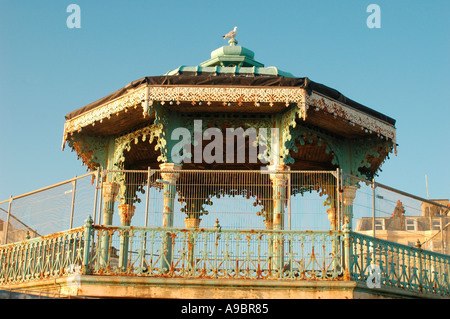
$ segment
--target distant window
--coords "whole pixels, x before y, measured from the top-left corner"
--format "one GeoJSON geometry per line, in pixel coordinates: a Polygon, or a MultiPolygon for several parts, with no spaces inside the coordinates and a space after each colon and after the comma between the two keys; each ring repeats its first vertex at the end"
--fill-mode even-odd
{"type": "Polygon", "coordinates": [[[385,226],[384,219],[376,219],[375,222],[375,230],[385,230],[385,226]]]}
{"type": "Polygon", "coordinates": [[[433,219],[432,222],[432,230],[440,230],[441,228],[441,219],[433,219]]]}
{"type": "Polygon", "coordinates": [[[409,231],[415,231],[417,228],[417,221],[414,219],[406,219],[406,230],[409,231]]]}

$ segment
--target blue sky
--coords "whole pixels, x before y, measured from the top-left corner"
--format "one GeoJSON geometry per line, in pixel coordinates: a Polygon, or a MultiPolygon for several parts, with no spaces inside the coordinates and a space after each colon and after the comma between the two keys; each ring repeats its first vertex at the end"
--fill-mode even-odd
{"type": "Polygon", "coordinates": [[[427,173],[430,198],[450,198],[450,149],[449,145],[450,95],[448,76],[450,72],[450,1],[351,0],[341,1],[149,1],[44,1],[0,0],[0,200],[83,174],[87,170],[69,149],[61,150],[64,115],[112,92],[141,77],[162,74],[181,65],[196,65],[210,58],[210,51],[227,44],[220,36],[238,25],[238,43],[255,52],[255,60],[335,88],[348,97],[397,120],[398,156],[393,155],[385,163],[377,181],[426,198],[425,175],[427,173]],[[68,29],[66,7],[73,2],[81,7],[81,29],[68,29]],[[381,9],[381,29],[368,29],[366,7],[372,3],[378,4],[381,9]]]}

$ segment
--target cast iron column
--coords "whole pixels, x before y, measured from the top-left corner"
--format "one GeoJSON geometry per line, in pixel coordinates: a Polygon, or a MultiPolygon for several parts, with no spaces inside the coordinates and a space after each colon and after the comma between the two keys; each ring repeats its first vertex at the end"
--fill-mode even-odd
{"type": "MultiPolygon", "coordinates": [[[[120,240],[119,264],[120,270],[125,271],[127,267],[128,246],[129,242],[129,229],[122,229],[122,232],[120,240]]],[[[122,204],[118,206],[119,210],[119,214],[121,219],[121,226],[130,226],[131,220],[134,214],[135,206],[131,204],[122,204]]]]}
{"type": "MultiPolygon", "coordinates": [[[[119,189],[119,185],[114,182],[104,182],[102,191],[104,204],[103,205],[103,225],[112,225],[112,221],[113,217],[115,197],[117,196],[119,189]]],[[[109,258],[109,247],[110,235],[107,230],[104,230],[102,235],[101,252],[100,264],[103,266],[107,265],[109,258]]]]}
{"type": "MultiPolygon", "coordinates": [[[[270,177],[272,182],[273,192],[273,230],[275,231],[284,229],[284,218],[286,195],[286,187],[288,179],[288,173],[284,173],[286,167],[283,165],[272,165],[268,167],[270,172],[271,170],[270,177]]],[[[274,271],[278,271],[279,276],[281,276],[284,264],[284,249],[283,234],[274,234],[273,239],[273,267],[274,271]]]]}
{"type": "Polygon", "coordinates": [[[356,192],[357,188],[356,186],[344,186],[343,189],[343,201],[344,209],[343,207],[344,213],[344,224],[348,224],[348,227],[352,230],[353,208],[353,203],[356,196],[356,192]]]}
{"type": "MultiPolygon", "coordinates": [[[[164,190],[163,195],[164,199],[163,210],[163,217],[162,228],[169,228],[173,227],[174,202],[176,194],[176,182],[180,174],[177,171],[181,170],[181,165],[172,163],[164,163],[160,165],[161,172],[161,176],[164,182],[164,190]]],[[[163,239],[161,269],[165,272],[169,271],[172,261],[172,234],[168,231],[165,235],[165,239],[163,239]]]]}

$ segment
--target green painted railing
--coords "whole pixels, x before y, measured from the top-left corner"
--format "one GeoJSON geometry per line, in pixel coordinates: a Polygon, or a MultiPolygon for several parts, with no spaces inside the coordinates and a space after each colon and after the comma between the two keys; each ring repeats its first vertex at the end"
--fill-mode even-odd
{"type": "Polygon", "coordinates": [[[89,264],[89,272],[93,274],[153,276],[175,277],[206,278],[298,279],[335,280],[343,276],[339,244],[341,233],[328,231],[287,231],[192,229],[118,227],[96,227],[94,229],[95,242],[94,253],[89,264]],[[126,264],[119,248],[124,238],[129,238],[126,264]]]}
{"type": "Polygon", "coordinates": [[[72,275],[80,270],[83,264],[84,257],[82,252],[89,251],[85,245],[89,243],[85,239],[85,233],[88,228],[84,227],[80,227],[68,231],[57,233],[47,236],[34,238],[21,242],[0,246],[0,286],[38,280],[55,278],[72,275]]]}
{"type": "Polygon", "coordinates": [[[353,280],[365,283],[370,288],[385,287],[446,296],[450,296],[449,280],[450,266],[450,256],[435,253],[378,239],[348,231],[288,231],[200,229],[151,228],[100,226],[92,224],[92,220],[88,219],[84,227],[12,244],[0,246],[0,286],[9,286],[23,282],[68,276],[78,273],[94,275],[115,275],[161,277],[270,279],[289,280],[353,280]]]}
{"type": "Polygon", "coordinates": [[[383,287],[398,288],[414,292],[418,292],[450,296],[450,256],[424,250],[420,248],[413,247],[387,241],[356,233],[351,233],[350,238],[350,274],[352,280],[363,282],[372,288],[383,287]]]}

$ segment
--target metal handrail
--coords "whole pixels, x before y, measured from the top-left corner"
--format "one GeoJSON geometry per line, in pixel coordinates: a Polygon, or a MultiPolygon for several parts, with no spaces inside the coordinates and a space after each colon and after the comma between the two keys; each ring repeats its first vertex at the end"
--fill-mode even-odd
{"type": "Polygon", "coordinates": [[[344,173],[343,172],[344,177],[349,177],[349,178],[358,180],[367,184],[371,184],[376,186],[375,187],[379,186],[385,189],[396,193],[405,196],[415,199],[419,201],[425,202],[433,205],[439,207],[450,210],[450,207],[440,204],[431,200],[420,197],[406,192],[374,181],[362,179],[362,178],[352,175],[344,173]]]}

